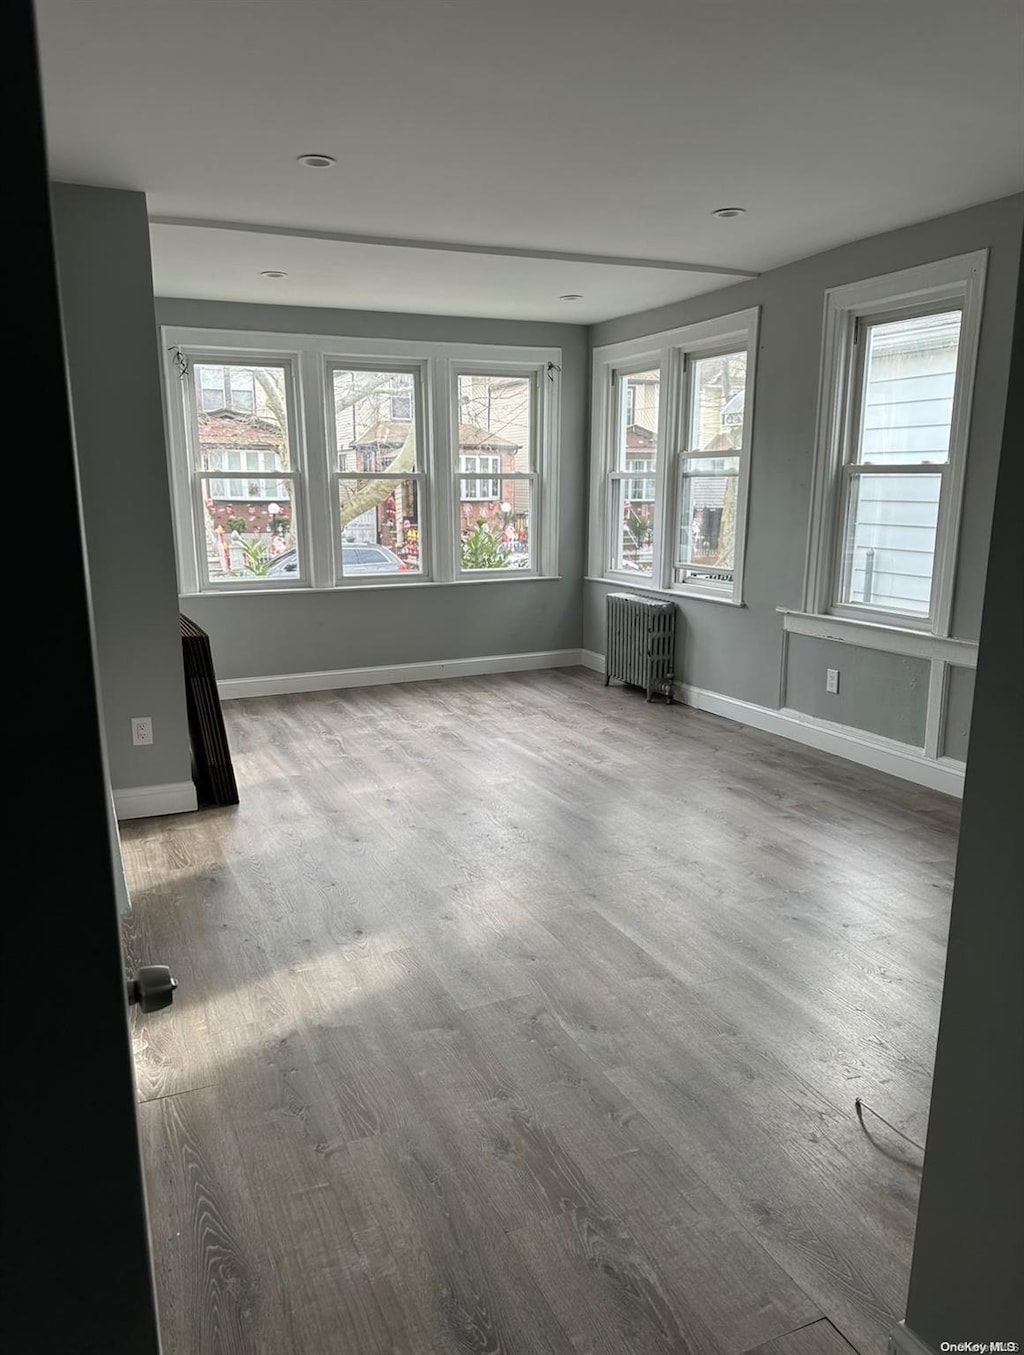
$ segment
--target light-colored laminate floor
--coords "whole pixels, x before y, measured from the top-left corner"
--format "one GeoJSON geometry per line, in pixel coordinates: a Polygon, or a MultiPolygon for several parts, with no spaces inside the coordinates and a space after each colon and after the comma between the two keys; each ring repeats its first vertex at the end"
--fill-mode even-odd
{"type": "Polygon", "coordinates": [[[870,1115],[865,1133],[853,1113],[857,1093],[919,1144],[924,1137],[958,817],[955,801],[684,707],[652,704],[579,668],[228,703],[241,806],[127,825],[124,850],[136,908],[126,936],[131,962],[168,962],[181,983],[173,1010],[135,1020],[141,1127],[166,1355],[831,1355],[879,1355],[904,1306],[922,1154],[870,1115]]]}

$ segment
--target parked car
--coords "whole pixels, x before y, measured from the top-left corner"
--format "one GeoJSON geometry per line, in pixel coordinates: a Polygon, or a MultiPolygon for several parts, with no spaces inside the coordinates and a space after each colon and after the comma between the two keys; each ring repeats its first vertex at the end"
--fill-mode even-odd
{"type": "MultiPolygon", "coordinates": [[[[366,544],[344,542],[342,546],[342,568],[344,575],[350,576],[407,572],[408,567],[395,552],[384,546],[370,543],[366,544]]],[[[292,549],[277,557],[267,569],[265,578],[297,578],[299,570],[297,551],[292,549]]]]}

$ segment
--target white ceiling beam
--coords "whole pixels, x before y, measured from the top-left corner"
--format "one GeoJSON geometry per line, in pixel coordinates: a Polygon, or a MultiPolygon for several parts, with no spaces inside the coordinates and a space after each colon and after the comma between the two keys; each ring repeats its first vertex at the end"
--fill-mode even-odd
{"type": "Polygon", "coordinates": [[[149,221],[153,225],[331,241],[341,243],[419,250],[532,259],[703,274],[725,275],[740,278],[758,278],[759,272],[730,266],[650,258],[580,253],[491,244],[482,244],[384,236],[218,220],[161,216],[152,216],[149,221]]]}

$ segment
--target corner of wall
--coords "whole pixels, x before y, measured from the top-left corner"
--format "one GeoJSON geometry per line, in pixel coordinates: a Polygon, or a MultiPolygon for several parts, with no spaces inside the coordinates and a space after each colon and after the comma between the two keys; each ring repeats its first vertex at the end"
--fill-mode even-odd
{"type": "Polygon", "coordinates": [[[52,186],[53,218],[63,324],[100,689],[111,780],[114,787],[182,785],[189,781],[190,761],[183,668],[178,623],[178,600],[153,295],[148,218],[144,193],[60,183],[52,186]],[[131,737],[132,718],[145,715],[153,720],[154,744],[136,748],[131,737]]]}

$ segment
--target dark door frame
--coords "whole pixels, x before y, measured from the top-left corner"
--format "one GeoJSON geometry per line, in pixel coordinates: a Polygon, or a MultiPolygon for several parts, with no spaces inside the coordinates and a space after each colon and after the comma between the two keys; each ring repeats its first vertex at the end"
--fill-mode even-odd
{"type": "Polygon", "coordinates": [[[2,1346],[11,1352],[52,1351],[68,1355],[157,1355],[160,1350],[139,1146],[122,954],[109,830],[109,793],[99,714],[91,618],[52,233],[32,0],[18,0],[5,11],[5,76],[22,94],[16,122],[10,123],[9,153],[21,157],[21,171],[9,168],[10,273],[23,285],[11,294],[8,323],[29,330],[28,341],[8,348],[8,457],[18,456],[19,426],[30,428],[31,483],[21,485],[13,518],[21,563],[9,576],[4,618],[7,839],[4,922],[3,1024],[5,1297],[2,1346]],[[28,307],[13,302],[15,294],[32,298],[28,307]]]}

